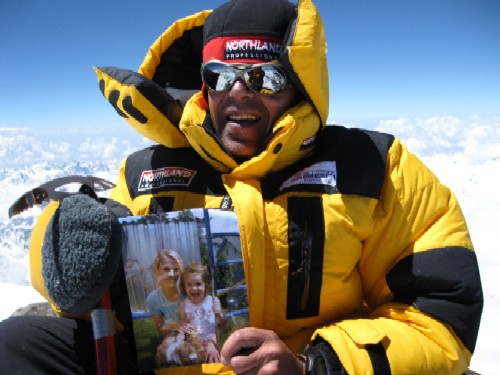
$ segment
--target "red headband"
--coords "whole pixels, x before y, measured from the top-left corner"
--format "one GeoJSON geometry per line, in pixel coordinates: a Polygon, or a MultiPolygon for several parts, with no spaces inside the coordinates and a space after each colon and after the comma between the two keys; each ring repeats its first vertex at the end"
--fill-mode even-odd
{"type": "Polygon", "coordinates": [[[223,36],[212,39],[206,43],[203,49],[203,62],[215,59],[231,63],[258,63],[278,60],[280,54],[282,50],[282,43],[281,39],[270,37],[249,35],[251,36],[245,36],[223,36]]]}

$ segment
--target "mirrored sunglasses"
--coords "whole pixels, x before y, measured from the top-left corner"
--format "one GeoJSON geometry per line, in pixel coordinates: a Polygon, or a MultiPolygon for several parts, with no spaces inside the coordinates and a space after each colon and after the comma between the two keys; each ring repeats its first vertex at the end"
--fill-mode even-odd
{"type": "Polygon", "coordinates": [[[202,79],[208,89],[217,92],[222,92],[230,90],[236,80],[240,79],[246,84],[248,88],[254,92],[265,95],[274,95],[282,92],[289,87],[289,80],[286,73],[281,64],[275,62],[258,64],[229,64],[216,60],[210,60],[202,65],[201,70],[202,79]]]}

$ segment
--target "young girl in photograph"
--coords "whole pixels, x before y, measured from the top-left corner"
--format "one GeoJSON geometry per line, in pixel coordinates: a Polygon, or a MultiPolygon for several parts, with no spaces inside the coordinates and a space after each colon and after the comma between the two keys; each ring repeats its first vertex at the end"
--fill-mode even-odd
{"type": "Polygon", "coordinates": [[[225,322],[225,318],[218,298],[212,295],[210,277],[208,270],[201,264],[194,263],[184,269],[180,277],[180,288],[182,293],[186,298],[181,302],[179,307],[180,313],[180,319],[194,327],[197,335],[202,340],[207,353],[206,363],[215,363],[220,362],[220,356],[217,341],[217,328],[225,322]]]}

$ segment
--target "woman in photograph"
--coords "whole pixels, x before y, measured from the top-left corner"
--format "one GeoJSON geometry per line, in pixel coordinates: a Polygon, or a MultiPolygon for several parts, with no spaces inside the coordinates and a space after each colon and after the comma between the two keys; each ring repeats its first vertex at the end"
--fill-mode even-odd
{"type": "Polygon", "coordinates": [[[165,249],[160,249],[152,265],[152,270],[157,281],[157,288],[150,293],[147,298],[147,304],[154,323],[157,329],[162,336],[173,334],[180,330],[182,331],[189,328],[179,318],[179,314],[180,294],[178,284],[179,277],[183,269],[183,263],[181,258],[177,252],[165,249]]]}

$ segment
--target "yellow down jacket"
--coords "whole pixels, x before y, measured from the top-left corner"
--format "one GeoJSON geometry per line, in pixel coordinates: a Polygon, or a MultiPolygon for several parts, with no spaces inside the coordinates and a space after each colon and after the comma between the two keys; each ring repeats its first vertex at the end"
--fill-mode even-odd
{"type": "MultiPolygon", "coordinates": [[[[307,344],[319,336],[331,345],[349,374],[460,374],[467,368],[475,345],[482,308],[482,294],[478,266],[464,218],[454,195],[397,139],[390,135],[338,126],[326,126],[329,100],[325,37],[321,18],[310,0],[299,0],[297,16],[280,60],[306,99],[282,115],[273,128],[263,151],[239,165],[223,147],[212,129],[199,79],[203,23],[210,11],[202,12],[178,21],[164,32],[151,47],[138,72],[114,68],[95,68],[103,94],[121,115],[138,131],[159,144],[132,154],[121,165],[118,182],[110,197],[125,205],[136,215],[200,207],[217,208],[229,205],[238,215],[248,289],[251,326],[274,330],[295,352],[302,352],[307,344]],[[173,101],[166,93],[181,94],[191,99],[173,101]]],[[[201,373],[230,373],[230,368],[214,364],[201,366],[201,373]]],[[[200,373],[200,367],[192,367],[174,373],[200,373]]]]}

